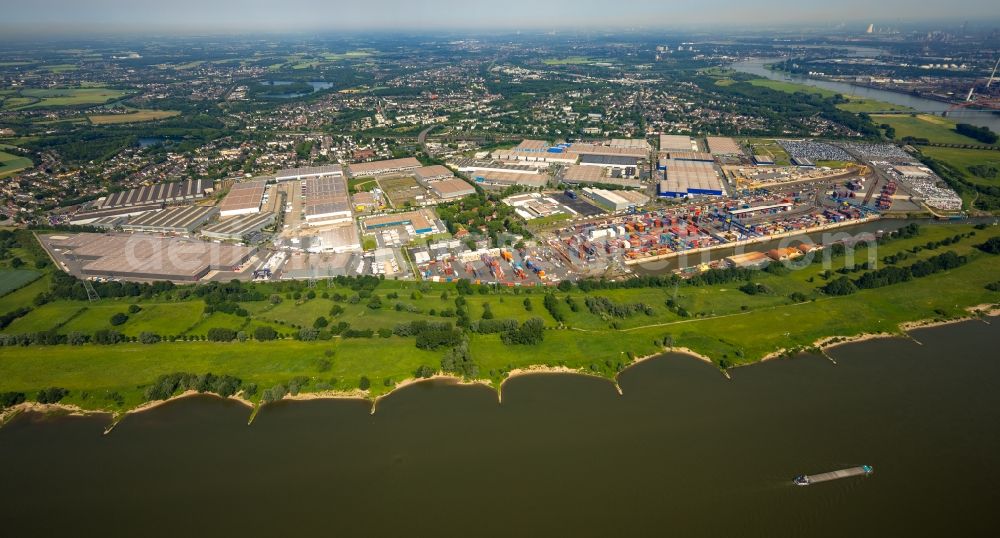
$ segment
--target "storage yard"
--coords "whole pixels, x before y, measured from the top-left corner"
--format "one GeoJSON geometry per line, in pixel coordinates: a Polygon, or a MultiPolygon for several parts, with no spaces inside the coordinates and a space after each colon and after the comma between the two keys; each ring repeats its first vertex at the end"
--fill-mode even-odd
{"type": "MultiPolygon", "coordinates": [[[[962,200],[929,169],[897,147],[889,144],[831,143],[812,140],[774,140],[755,143],[786,151],[781,160],[793,165],[776,165],[770,151],[746,154],[735,139],[709,136],[704,142],[682,135],[662,135],[656,170],[649,171],[653,149],[646,140],[627,139],[559,144],[528,140],[511,149],[495,151],[493,160],[455,157],[445,165],[423,166],[414,158],[347,164],[348,176],[339,165],[281,170],[275,177],[235,182],[219,205],[195,201],[214,189],[205,183],[181,182],[117,193],[73,215],[69,221],[140,234],[196,234],[215,242],[163,243],[158,247],[192,249],[196,263],[169,263],[143,257],[128,264],[113,255],[125,234],[53,244],[55,255],[82,277],[188,281],[225,276],[248,279],[254,271],[246,272],[251,246],[199,255],[200,246],[222,242],[267,246],[266,263],[255,278],[312,278],[316,275],[376,274],[401,278],[469,279],[508,285],[550,284],[581,276],[620,277],[630,274],[629,265],[718,248],[746,245],[786,236],[866,221],[888,211],[917,212],[924,206],[945,213],[959,210],[962,200]],[[518,185],[536,191],[509,196],[502,201],[531,225],[536,237],[520,249],[493,248],[479,236],[453,240],[432,206],[475,194],[477,185],[495,191],[518,185]],[[372,177],[364,191],[349,195],[348,177],[372,177]],[[574,185],[578,190],[543,191],[556,184],[574,185]],[[471,183],[454,175],[452,169],[469,175],[471,183]],[[429,236],[436,243],[417,247],[429,236]],[[836,166],[814,166],[818,163],[840,162],[836,166]],[[163,208],[182,199],[188,204],[163,208]],[[103,255],[99,245],[111,245],[103,255]],[[264,232],[274,226],[275,237],[264,232]]],[[[734,266],[752,266],[764,260],[758,256],[729,260],[734,266]]],[[[778,253],[778,257],[796,257],[796,252],[778,253]]]]}

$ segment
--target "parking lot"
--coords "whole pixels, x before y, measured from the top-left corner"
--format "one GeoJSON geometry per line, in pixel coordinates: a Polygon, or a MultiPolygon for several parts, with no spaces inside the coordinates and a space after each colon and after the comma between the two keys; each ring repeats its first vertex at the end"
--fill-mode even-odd
{"type": "Polygon", "coordinates": [[[606,211],[597,206],[585,201],[579,194],[575,199],[568,196],[564,193],[550,195],[559,203],[577,213],[574,217],[591,217],[601,215],[606,213],[606,211]]]}

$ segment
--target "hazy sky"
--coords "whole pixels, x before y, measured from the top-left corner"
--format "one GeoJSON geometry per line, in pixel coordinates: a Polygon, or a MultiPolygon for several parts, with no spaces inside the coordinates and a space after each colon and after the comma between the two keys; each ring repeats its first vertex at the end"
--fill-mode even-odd
{"type": "Polygon", "coordinates": [[[0,27],[51,32],[117,30],[162,30],[200,32],[307,31],[329,29],[461,29],[482,28],[513,29],[585,27],[589,28],[642,27],[726,24],[765,25],[804,23],[814,26],[832,26],[841,22],[872,22],[889,25],[904,22],[939,19],[980,21],[998,18],[997,0],[953,0],[933,2],[920,0],[708,0],[492,0],[368,0],[15,0],[3,6],[0,27]]]}

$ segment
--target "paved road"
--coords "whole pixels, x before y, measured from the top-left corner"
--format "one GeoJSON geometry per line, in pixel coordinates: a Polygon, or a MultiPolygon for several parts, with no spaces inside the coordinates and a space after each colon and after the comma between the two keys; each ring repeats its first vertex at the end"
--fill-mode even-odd
{"type": "Polygon", "coordinates": [[[429,157],[432,157],[426,146],[426,139],[428,135],[438,125],[432,125],[419,133],[418,138],[418,143],[425,154],[429,157]]]}

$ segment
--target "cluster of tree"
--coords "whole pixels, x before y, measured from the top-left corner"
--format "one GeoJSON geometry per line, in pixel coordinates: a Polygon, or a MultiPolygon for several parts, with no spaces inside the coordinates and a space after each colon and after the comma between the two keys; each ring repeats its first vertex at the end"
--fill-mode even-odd
{"type": "Polygon", "coordinates": [[[982,127],[964,123],[960,123],[955,126],[955,131],[959,134],[972,138],[985,144],[995,144],[998,140],[998,135],[992,131],[987,127],[982,127]]]}
{"type": "Polygon", "coordinates": [[[422,365],[415,370],[414,375],[417,378],[429,378],[433,376],[436,372],[432,367],[426,365],[422,365]]]}
{"type": "Polygon", "coordinates": [[[504,330],[500,333],[501,341],[506,345],[536,345],[542,343],[544,336],[544,324],[542,320],[538,318],[532,318],[522,323],[519,327],[515,326],[504,330]]]}
{"type": "Polygon", "coordinates": [[[473,360],[470,352],[468,348],[468,341],[463,339],[460,343],[445,353],[441,361],[441,367],[443,371],[455,374],[467,378],[473,378],[478,377],[479,369],[473,360]]]}
{"type": "Polygon", "coordinates": [[[36,399],[39,403],[46,404],[52,404],[57,403],[67,396],[69,392],[67,389],[59,387],[49,387],[38,392],[36,399]]]}
{"type": "Polygon", "coordinates": [[[214,393],[226,398],[237,393],[243,386],[243,382],[238,378],[227,375],[217,376],[211,373],[199,375],[189,373],[179,372],[159,376],[155,382],[144,389],[144,396],[147,401],[168,399],[176,393],[191,390],[195,390],[201,393],[214,393]]]}
{"type": "Polygon", "coordinates": [[[261,403],[268,403],[278,401],[284,398],[289,392],[287,387],[282,384],[279,384],[264,390],[261,397],[261,403]]]}
{"type": "Polygon", "coordinates": [[[889,266],[864,273],[859,278],[852,281],[845,276],[829,282],[820,288],[825,293],[829,295],[848,295],[855,292],[859,289],[873,289],[887,286],[903,282],[959,267],[967,263],[969,258],[957,254],[952,250],[914,263],[908,267],[889,266]]]}
{"type": "MultiPolygon", "coordinates": [[[[150,283],[144,283],[111,281],[112,282],[91,282],[93,288],[101,298],[138,297],[148,298],[174,289],[175,285],[171,282],[161,281],[150,283]]],[[[42,302],[57,299],[63,299],[83,301],[88,300],[88,294],[83,282],[74,276],[60,271],[52,272],[52,287],[42,302]]]]}
{"type": "Polygon", "coordinates": [[[364,275],[352,277],[341,275],[334,278],[334,283],[340,287],[347,287],[355,291],[367,290],[371,291],[378,287],[384,278],[383,274],[378,277],[371,275],[364,275]]]}
{"type": "Polygon", "coordinates": [[[234,313],[229,304],[252,301],[262,301],[268,298],[251,283],[245,283],[235,279],[228,282],[210,282],[198,285],[191,289],[191,294],[204,300],[206,304],[215,307],[215,310],[230,313],[234,313]]]}
{"type": "Polygon", "coordinates": [[[24,402],[26,399],[25,393],[21,392],[4,392],[0,394],[0,410],[17,405],[24,402]]]}
{"type": "Polygon", "coordinates": [[[500,202],[500,196],[488,194],[479,190],[476,195],[471,195],[454,202],[438,205],[436,209],[439,215],[451,233],[455,233],[460,229],[465,229],[481,232],[490,237],[494,244],[498,243],[499,234],[504,233],[519,235],[525,237],[531,237],[530,232],[525,228],[521,219],[517,216],[514,208],[500,202]]]}
{"type": "Polygon", "coordinates": [[[416,336],[416,347],[430,350],[454,346],[460,343],[462,338],[461,330],[445,322],[437,323],[420,320],[396,325],[392,333],[398,336],[407,337],[416,336]]]}
{"type": "Polygon", "coordinates": [[[255,340],[262,341],[267,341],[274,340],[278,338],[278,334],[276,330],[269,326],[259,326],[254,329],[253,336],[255,340]]]}
{"type": "Polygon", "coordinates": [[[983,243],[974,246],[984,252],[991,254],[1000,254],[1000,237],[994,236],[996,237],[992,237],[983,243]]]}
{"type": "Polygon", "coordinates": [[[208,328],[207,335],[207,340],[214,342],[231,342],[237,338],[237,331],[229,328],[218,327],[208,328]]]}
{"type": "Polygon", "coordinates": [[[543,300],[543,305],[550,314],[558,323],[565,323],[566,316],[562,306],[559,301],[553,293],[547,293],[543,300]]]}
{"type": "Polygon", "coordinates": [[[496,334],[517,329],[518,325],[518,321],[514,319],[484,319],[471,322],[469,326],[469,331],[480,334],[496,334]]]}
{"type": "Polygon", "coordinates": [[[29,307],[20,307],[12,311],[1,315],[0,316],[0,331],[8,326],[15,320],[28,314],[32,309],[29,307]]]}
{"type": "Polygon", "coordinates": [[[697,286],[706,285],[715,285],[741,281],[751,281],[755,276],[758,270],[746,268],[733,267],[729,268],[723,268],[711,269],[694,276],[686,281],[691,285],[697,286]]]}
{"type": "Polygon", "coordinates": [[[740,286],[739,290],[749,295],[767,294],[771,290],[766,286],[764,284],[751,282],[748,282],[740,286]]]}
{"type": "Polygon", "coordinates": [[[235,315],[241,317],[249,317],[249,312],[238,304],[233,302],[222,302],[215,304],[206,304],[203,313],[207,315],[211,314],[215,312],[220,312],[235,315]]]}
{"type": "Polygon", "coordinates": [[[58,334],[53,331],[45,331],[41,332],[34,332],[17,334],[13,335],[9,334],[0,334],[0,347],[24,346],[41,345],[57,345],[67,343],[67,336],[58,334]]]}
{"type": "Polygon", "coordinates": [[[833,296],[840,296],[849,295],[857,291],[857,287],[848,277],[843,276],[829,282],[820,288],[823,293],[833,296]]]}
{"type": "Polygon", "coordinates": [[[652,307],[641,302],[633,303],[617,303],[606,297],[587,296],[584,301],[586,306],[591,313],[603,317],[627,318],[639,313],[644,313],[652,316],[654,312],[652,307]]]}
{"type": "Polygon", "coordinates": [[[110,329],[101,329],[94,332],[93,341],[94,343],[104,345],[110,345],[119,343],[125,340],[125,335],[118,331],[110,329]]]}
{"type": "Polygon", "coordinates": [[[967,169],[971,174],[984,179],[994,179],[1000,176],[1000,168],[993,166],[982,164],[968,166],[967,169]]]}

